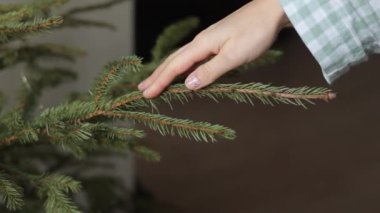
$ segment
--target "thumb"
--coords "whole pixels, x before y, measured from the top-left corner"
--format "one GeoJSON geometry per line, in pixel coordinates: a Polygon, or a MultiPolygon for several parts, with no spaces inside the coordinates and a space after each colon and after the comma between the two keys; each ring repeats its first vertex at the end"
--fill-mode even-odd
{"type": "Polygon", "coordinates": [[[185,83],[186,87],[191,90],[194,90],[202,88],[212,83],[216,80],[221,76],[230,70],[235,68],[240,65],[237,60],[233,60],[225,55],[224,54],[220,54],[218,55],[217,55],[209,61],[201,65],[196,69],[186,78],[185,83]]]}

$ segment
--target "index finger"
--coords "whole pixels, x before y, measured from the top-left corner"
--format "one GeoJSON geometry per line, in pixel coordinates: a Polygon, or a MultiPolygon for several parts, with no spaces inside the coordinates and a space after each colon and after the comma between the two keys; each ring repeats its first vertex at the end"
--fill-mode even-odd
{"type": "Polygon", "coordinates": [[[198,62],[202,61],[207,58],[211,55],[216,54],[216,50],[211,45],[212,42],[205,43],[207,42],[192,41],[194,42],[189,43],[188,47],[186,48],[170,60],[167,64],[153,81],[152,81],[150,86],[143,93],[144,97],[149,98],[153,98],[160,94],[174,79],[177,76],[183,73],[189,69],[198,62]]]}
{"type": "Polygon", "coordinates": [[[189,45],[187,44],[186,44],[167,57],[153,72],[151,75],[141,82],[139,83],[138,88],[140,91],[144,91],[146,88],[150,86],[152,82],[156,79],[169,62],[182,51],[189,45]]]}

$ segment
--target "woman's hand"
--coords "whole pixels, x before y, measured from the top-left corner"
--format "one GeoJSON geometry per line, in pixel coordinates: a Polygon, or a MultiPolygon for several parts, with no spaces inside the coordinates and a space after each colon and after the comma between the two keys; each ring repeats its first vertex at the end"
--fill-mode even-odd
{"type": "Polygon", "coordinates": [[[249,3],[220,21],[212,25],[200,33],[189,43],[179,49],[168,57],[149,77],[139,84],[138,88],[143,92],[144,97],[149,98],[153,98],[159,95],[175,78],[175,77],[188,71],[198,63],[209,59],[211,59],[195,68],[187,78],[185,82],[186,86],[193,91],[209,85],[226,72],[246,63],[253,61],[268,49],[272,44],[280,30],[289,22],[280,4],[279,0],[256,0],[249,3]]]}

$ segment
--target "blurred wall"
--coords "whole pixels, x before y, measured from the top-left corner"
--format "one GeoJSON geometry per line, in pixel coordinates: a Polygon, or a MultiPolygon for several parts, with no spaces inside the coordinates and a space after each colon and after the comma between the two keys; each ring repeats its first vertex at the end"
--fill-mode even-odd
{"type": "MultiPolygon", "coordinates": [[[[116,59],[122,56],[133,54],[134,50],[134,1],[130,0],[108,9],[91,12],[81,15],[83,17],[104,21],[114,24],[117,28],[117,31],[95,28],[81,28],[58,30],[54,30],[49,33],[38,35],[34,37],[30,37],[33,42],[53,42],[81,48],[87,51],[87,56],[80,58],[73,64],[69,64],[58,61],[51,62],[48,64],[57,65],[63,65],[72,67],[79,72],[79,79],[75,82],[65,84],[57,88],[45,92],[40,102],[41,108],[56,105],[65,100],[69,92],[74,91],[87,92],[91,85],[95,76],[102,71],[102,67],[108,62],[116,59]]],[[[0,73],[0,89],[10,96],[10,104],[14,103],[17,98],[17,90],[20,86],[21,78],[21,74],[23,71],[23,66],[18,66],[11,70],[4,71],[0,73]]],[[[133,158],[119,162],[118,167],[114,172],[119,173],[127,177],[128,185],[132,186],[133,180],[133,158]]],[[[106,0],[81,0],[77,1],[71,1],[64,9],[82,5],[93,4],[99,2],[103,2],[106,0]]],[[[5,3],[22,2],[27,2],[30,0],[1,0],[5,3]]]]}

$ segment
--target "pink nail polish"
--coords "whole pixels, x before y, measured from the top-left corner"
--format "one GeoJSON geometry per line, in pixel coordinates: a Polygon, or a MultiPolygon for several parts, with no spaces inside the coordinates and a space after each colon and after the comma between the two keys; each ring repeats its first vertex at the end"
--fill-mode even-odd
{"type": "Polygon", "coordinates": [[[200,80],[194,75],[196,74],[190,74],[190,76],[186,79],[185,84],[188,89],[197,89],[201,84],[200,80]]]}
{"type": "Polygon", "coordinates": [[[149,97],[147,95],[149,94],[149,90],[145,90],[143,93],[144,98],[145,97],[149,97]]]}

